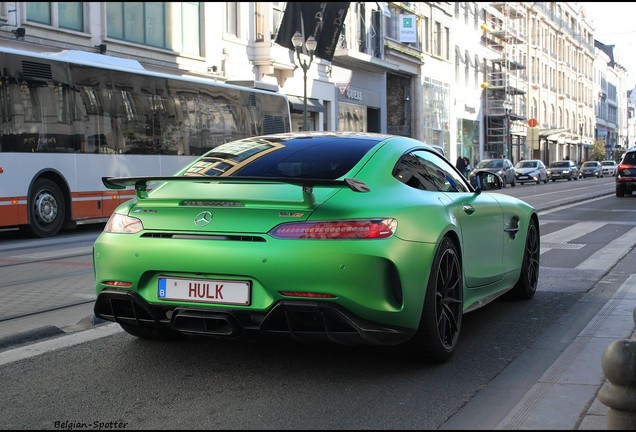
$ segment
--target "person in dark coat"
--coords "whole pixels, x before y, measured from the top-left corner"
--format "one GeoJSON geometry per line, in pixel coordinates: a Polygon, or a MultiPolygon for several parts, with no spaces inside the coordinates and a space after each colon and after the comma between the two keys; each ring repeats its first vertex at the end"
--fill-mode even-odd
{"type": "Polygon", "coordinates": [[[456,164],[456,168],[463,174],[465,174],[466,166],[466,162],[464,158],[465,157],[459,156],[457,159],[456,164]]]}

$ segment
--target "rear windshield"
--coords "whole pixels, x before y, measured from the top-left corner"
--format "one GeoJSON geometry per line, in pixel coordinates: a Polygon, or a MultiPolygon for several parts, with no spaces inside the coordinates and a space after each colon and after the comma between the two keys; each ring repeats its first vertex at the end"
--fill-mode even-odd
{"type": "Polygon", "coordinates": [[[491,159],[493,160],[484,160],[479,163],[477,167],[478,168],[500,168],[504,165],[502,160],[491,159]]]}
{"type": "Polygon", "coordinates": [[[636,161],[636,152],[634,152],[632,151],[625,154],[623,161],[625,163],[634,164],[636,161]]]}
{"type": "Polygon", "coordinates": [[[380,142],[381,138],[362,137],[358,138],[351,137],[341,138],[330,136],[289,138],[272,136],[258,139],[246,139],[223,144],[206,153],[184,172],[184,176],[216,176],[279,177],[329,179],[337,179],[351,170],[370,149],[380,142]]]}
{"type": "Polygon", "coordinates": [[[569,162],[562,161],[564,162],[552,162],[549,166],[554,168],[557,167],[568,167],[570,166],[569,162]]]}
{"type": "Polygon", "coordinates": [[[521,161],[516,164],[517,169],[518,168],[536,168],[537,166],[537,162],[525,161],[521,161]]]}

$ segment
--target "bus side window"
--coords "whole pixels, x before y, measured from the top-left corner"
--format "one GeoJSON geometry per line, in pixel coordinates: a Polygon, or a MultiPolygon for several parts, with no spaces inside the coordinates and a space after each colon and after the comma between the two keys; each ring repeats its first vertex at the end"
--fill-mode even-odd
{"type": "Polygon", "coordinates": [[[107,147],[107,142],[106,138],[104,134],[100,134],[98,135],[89,135],[87,138],[87,144],[86,153],[99,153],[101,149],[107,147]]]}

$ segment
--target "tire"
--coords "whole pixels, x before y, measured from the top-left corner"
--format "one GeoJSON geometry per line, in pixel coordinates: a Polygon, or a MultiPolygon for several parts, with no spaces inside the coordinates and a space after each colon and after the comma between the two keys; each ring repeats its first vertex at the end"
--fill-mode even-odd
{"type": "Polygon", "coordinates": [[[66,205],[64,197],[60,188],[56,183],[51,180],[44,178],[39,178],[34,184],[30,192],[28,200],[28,231],[32,234],[38,237],[51,237],[56,235],[61,229],[65,221],[66,205]]]}
{"type": "Polygon", "coordinates": [[[125,325],[120,323],[121,328],[131,335],[140,338],[144,339],[157,340],[178,340],[186,337],[180,333],[174,331],[168,330],[164,330],[156,328],[125,325]]]}
{"type": "Polygon", "coordinates": [[[522,260],[521,271],[519,278],[515,285],[509,293],[511,297],[524,300],[532,298],[536,292],[539,278],[540,260],[540,243],[539,228],[535,220],[531,219],[527,230],[523,256],[522,260]]]}
{"type": "Polygon", "coordinates": [[[513,179],[511,185],[513,187],[517,186],[516,185],[516,178],[513,177],[513,179]]]}
{"type": "Polygon", "coordinates": [[[616,196],[619,197],[624,197],[625,193],[625,191],[624,187],[618,186],[616,186],[616,196]]]}
{"type": "Polygon", "coordinates": [[[446,362],[454,352],[459,338],[463,315],[463,274],[460,257],[456,245],[448,238],[443,238],[437,250],[427,285],[422,314],[418,328],[413,337],[404,344],[408,356],[414,360],[438,364],[446,362]]]}

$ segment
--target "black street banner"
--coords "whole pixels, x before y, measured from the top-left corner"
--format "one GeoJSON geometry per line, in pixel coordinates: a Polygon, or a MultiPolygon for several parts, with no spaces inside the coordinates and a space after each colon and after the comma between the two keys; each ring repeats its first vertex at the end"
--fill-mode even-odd
{"type": "Polygon", "coordinates": [[[285,10],[275,42],[280,45],[289,49],[295,50],[291,40],[296,31],[300,32],[305,41],[312,35],[317,42],[315,56],[331,61],[334,55],[349,7],[350,2],[287,2],[285,10]]]}

